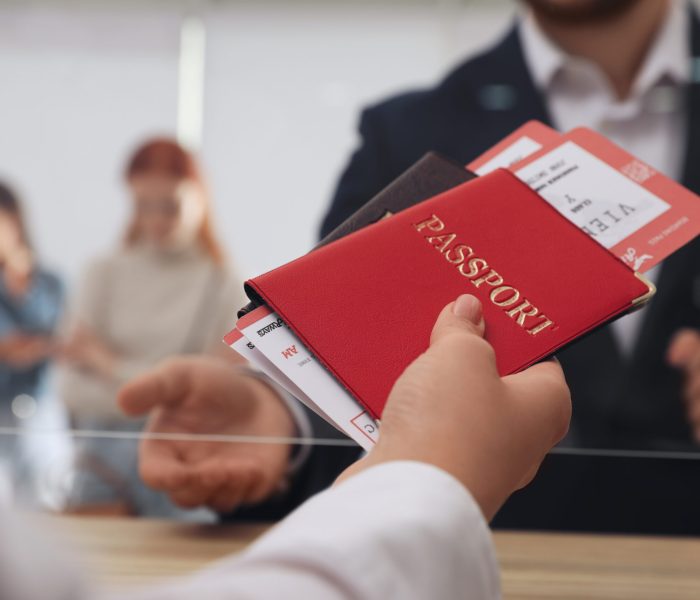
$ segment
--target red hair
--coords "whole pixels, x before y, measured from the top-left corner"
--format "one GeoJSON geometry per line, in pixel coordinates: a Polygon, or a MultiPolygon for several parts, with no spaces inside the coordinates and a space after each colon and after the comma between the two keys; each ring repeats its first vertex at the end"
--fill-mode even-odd
{"type": "MultiPolygon", "coordinates": [[[[198,239],[203,248],[215,263],[220,264],[224,263],[224,254],[213,230],[211,208],[207,187],[195,157],[174,140],[167,138],[153,138],[143,143],[132,155],[127,164],[125,171],[125,178],[129,181],[138,176],[146,174],[156,174],[172,177],[180,181],[190,181],[199,187],[204,201],[204,217],[198,235],[198,239]]],[[[131,245],[138,240],[140,234],[135,218],[128,226],[125,238],[127,245],[131,245]]]]}

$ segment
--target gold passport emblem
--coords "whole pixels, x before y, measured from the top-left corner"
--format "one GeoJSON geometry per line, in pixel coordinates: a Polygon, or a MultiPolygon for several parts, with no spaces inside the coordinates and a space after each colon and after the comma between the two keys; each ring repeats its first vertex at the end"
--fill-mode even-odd
{"type": "Polygon", "coordinates": [[[505,314],[530,335],[535,336],[546,330],[556,327],[555,323],[524,297],[519,290],[508,284],[500,274],[490,266],[484,258],[478,257],[470,246],[462,243],[455,243],[458,234],[445,232],[445,223],[434,213],[430,218],[414,224],[415,230],[424,234],[424,239],[442,255],[447,262],[455,266],[458,273],[470,281],[474,287],[489,290],[488,297],[492,304],[504,310],[505,314]]]}

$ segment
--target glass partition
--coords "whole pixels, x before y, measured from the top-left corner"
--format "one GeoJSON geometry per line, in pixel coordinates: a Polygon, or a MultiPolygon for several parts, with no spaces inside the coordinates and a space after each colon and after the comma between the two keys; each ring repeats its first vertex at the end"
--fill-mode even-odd
{"type": "MultiPolygon", "coordinates": [[[[355,443],[315,421],[306,431],[296,426],[280,438],[278,426],[246,428],[247,408],[236,414],[214,388],[211,403],[170,420],[156,397],[168,386],[192,385],[182,379],[152,381],[129,417],[117,403],[118,389],[178,355],[235,363],[220,340],[232,328],[244,300],[241,281],[301,255],[315,245],[338,179],[358,141],[356,130],[362,108],[403,91],[437,84],[445,74],[510,31],[517,10],[511,2],[269,2],[121,3],[27,2],[0,6],[0,71],[3,75],[0,114],[0,179],[23,209],[0,211],[14,236],[19,264],[31,257],[34,278],[11,278],[1,285],[0,306],[0,428],[0,493],[22,507],[66,515],[116,515],[212,523],[223,519],[272,521],[327,484],[362,453],[355,443]],[[260,459],[278,464],[273,481],[260,480],[254,469],[260,459]],[[299,474],[318,455],[323,466],[312,482],[299,474]],[[231,481],[245,484],[215,485],[217,459],[231,481]],[[173,160],[182,171],[163,179],[160,162],[173,160]],[[179,244],[196,223],[198,250],[179,244]],[[166,236],[177,241],[160,253],[151,242],[166,236]],[[177,140],[196,157],[194,165],[172,145],[177,140]],[[150,164],[155,164],[156,180],[144,178],[150,164]],[[211,466],[198,473],[193,463],[211,466]]],[[[696,404],[683,398],[681,374],[668,367],[669,327],[655,328],[648,311],[633,324],[596,333],[560,357],[573,392],[574,414],[570,434],[545,462],[540,480],[514,498],[496,524],[503,527],[614,530],[614,524],[587,518],[594,498],[608,498],[621,516],[634,514],[622,530],[682,533],[683,526],[653,525],[654,519],[700,497],[696,404]],[[628,368],[643,352],[639,378],[631,385],[628,368]],[[571,508],[559,519],[547,501],[571,508]]],[[[680,269],[656,274],[659,290],[678,288],[685,314],[673,300],[654,309],[672,317],[672,330],[698,326],[698,276],[680,269]]],[[[495,79],[482,90],[495,119],[521,89],[504,88],[495,79]]],[[[699,524],[688,522],[686,533],[700,533],[699,524]]]]}

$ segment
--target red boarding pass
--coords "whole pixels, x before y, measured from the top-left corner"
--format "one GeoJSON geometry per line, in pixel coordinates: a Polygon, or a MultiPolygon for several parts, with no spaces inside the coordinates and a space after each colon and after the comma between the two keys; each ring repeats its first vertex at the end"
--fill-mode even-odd
{"type": "Polygon", "coordinates": [[[561,136],[556,145],[544,148],[509,168],[561,214],[626,263],[635,271],[645,272],[700,234],[700,197],[625,151],[601,135],[587,128],[577,128],[561,136]]]}

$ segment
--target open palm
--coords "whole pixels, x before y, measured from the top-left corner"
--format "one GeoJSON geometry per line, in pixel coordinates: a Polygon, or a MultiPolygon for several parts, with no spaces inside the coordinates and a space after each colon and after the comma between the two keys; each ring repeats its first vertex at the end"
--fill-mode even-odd
{"type": "Polygon", "coordinates": [[[260,502],[274,492],[280,485],[288,465],[290,445],[237,440],[234,436],[259,437],[288,437],[294,434],[294,423],[284,404],[270,388],[260,381],[237,370],[228,362],[212,357],[185,357],[169,360],[125,386],[120,392],[119,401],[123,410],[131,415],[149,414],[146,432],[156,434],[173,434],[172,439],[143,438],[139,454],[140,473],[145,483],[154,488],[166,492],[175,503],[183,507],[208,506],[218,511],[229,511],[239,505],[260,502]]]}

